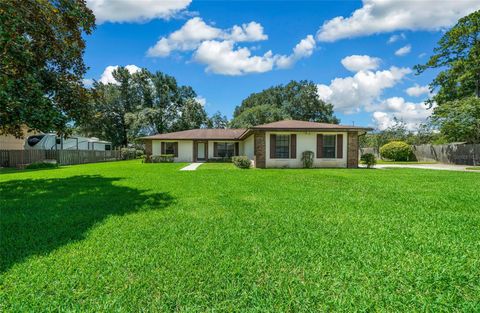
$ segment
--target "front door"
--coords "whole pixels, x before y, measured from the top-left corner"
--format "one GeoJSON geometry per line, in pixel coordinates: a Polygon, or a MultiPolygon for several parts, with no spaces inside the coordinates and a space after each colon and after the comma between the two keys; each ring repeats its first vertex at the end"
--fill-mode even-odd
{"type": "Polygon", "coordinates": [[[200,161],[205,161],[206,157],[206,144],[203,142],[198,142],[197,145],[197,160],[200,161]]]}

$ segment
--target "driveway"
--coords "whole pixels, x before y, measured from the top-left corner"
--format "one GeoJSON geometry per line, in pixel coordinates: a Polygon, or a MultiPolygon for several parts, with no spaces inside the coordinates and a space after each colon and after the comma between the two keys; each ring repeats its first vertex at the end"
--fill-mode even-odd
{"type": "MultiPolygon", "coordinates": [[[[476,170],[468,170],[465,168],[469,167],[473,167],[470,165],[462,165],[446,164],[442,164],[439,163],[435,164],[410,164],[412,165],[406,164],[379,164],[375,165],[375,168],[383,169],[388,168],[415,168],[422,169],[441,170],[460,171],[475,172],[479,172],[480,174],[480,171],[476,170]]],[[[360,165],[360,167],[367,167],[364,165],[360,165]]]]}

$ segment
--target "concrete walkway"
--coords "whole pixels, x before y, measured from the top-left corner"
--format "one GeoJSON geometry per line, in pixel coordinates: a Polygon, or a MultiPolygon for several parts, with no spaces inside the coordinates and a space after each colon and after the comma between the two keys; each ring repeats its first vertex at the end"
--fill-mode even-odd
{"type": "Polygon", "coordinates": [[[196,170],[199,166],[203,164],[204,163],[192,163],[187,166],[179,170],[184,171],[192,171],[196,170]]]}
{"type": "MultiPolygon", "coordinates": [[[[375,165],[375,168],[383,169],[390,168],[414,168],[421,169],[442,170],[459,171],[476,172],[480,172],[480,171],[472,170],[467,170],[466,168],[472,166],[465,165],[443,164],[438,163],[436,164],[410,164],[412,165],[406,164],[379,164],[375,165]]],[[[367,167],[364,165],[359,165],[362,167],[367,167]]]]}

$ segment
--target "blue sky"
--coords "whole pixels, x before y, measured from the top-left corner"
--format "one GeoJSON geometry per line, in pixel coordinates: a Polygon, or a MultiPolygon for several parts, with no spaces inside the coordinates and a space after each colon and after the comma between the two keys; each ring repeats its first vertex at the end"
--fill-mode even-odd
{"type": "Polygon", "coordinates": [[[319,97],[334,104],[335,112],[343,124],[369,125],[382,129],[392,125],[393,117],[402,118],[412,130],[432,113],[422,103],[429,95],[426,86],[436,74],[434,70],[418,76],[411,71],[414,65],[426,61],[443,32],[459,18],[480,8],[478,1],[407,1],[381,0],[347,1],[260,1],[121,0],[87,0],[97,17],[97,28],[92,35],[86,37],[87,43],[85,62],[90,68],[85,78],[113,82],[109,72],[116,66],[144,67],[152,71],[162,71],[177,78],[179,83],[192,86],[198,94],[208,113],[221,112],[231,118],[235,106],[250,94],[278,84],[284,84],[292,80],[308,79],[318,84],[319,97]]]}

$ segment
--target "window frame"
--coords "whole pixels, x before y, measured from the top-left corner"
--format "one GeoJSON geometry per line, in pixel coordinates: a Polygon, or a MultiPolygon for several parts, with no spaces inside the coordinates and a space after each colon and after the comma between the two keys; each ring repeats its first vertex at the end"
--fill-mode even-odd
{"type": "Polygon", "coordinates": [[[230,142],[226,141],[228,142],[217,142],[213,143],[216,144],[216,155],[213,157],[224,158],[230,158],[234,156],[235,156],[235,142],[230,142]],[[230,144],[232,147],[232,152],[230,155],[228,152],[228,147],[230,144]],[[225,151],[226,153],[224,156],[220,155],[220,151],[225,151]]]}
{"type": "Polygon", "coordinates": [[[323,134],[322,139],[322,159],[336,159],[337,157],[337,134],[323,134]],[[329,137],[333,137],[333,146],[329,145],[328,147],[326,144],[326,138],[329,137]],[[329,149],[333,148],[333,156],[327,156],[326,150],[324,149],[329,148],[329,149]]]}
{"type": "Polygon", "coordinates": [[[275,134],[275,148],[274,155],[275,159],[290,159],[291,145],[291,134],[275,134]],[[282,147],[279,147],[279,142],[281,142],[285,143],[285,140],[279,140],[281,136],[286,138],[286,142],[287,144],[282,147]],[[281,148],[285,149],[286,146],[286,153],[284,150],[281,155],[280,153],[279,155],[278,149],[281,148]]]}

